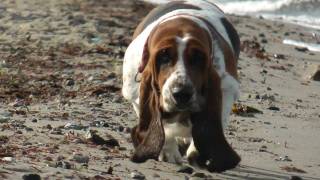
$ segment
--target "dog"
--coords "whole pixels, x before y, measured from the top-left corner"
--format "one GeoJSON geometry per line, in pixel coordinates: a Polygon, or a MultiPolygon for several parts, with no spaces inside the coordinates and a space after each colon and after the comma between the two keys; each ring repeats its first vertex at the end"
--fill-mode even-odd
{"type": "Polygon", "coordinates": [[[182,0],[168,3],[160,6],[151,11],[137,27],[134,33],[133,38],[125,53],[123,65],[123,83],[122,94],[132,105],[139,119],[138,124],[132,129],[131,136],[135,150],[131,158],[133,162],[139,163],[151,159],[180,164],[183,161],[176,138],[182,138],[190,143],[186,153],[187,158],[191,164],[196,164],[201,167],[206,167],[209,171],[219,172],[234,168],[240,162],[241,158],[233,149],[227,141],[224,135],[224,130],[227,126],[232,105],[239,96],[239,85],[237,73],[237,62],[240,51],[240,41],[237,32],[221,10],[214,4],[205,0],[182,0]]]}

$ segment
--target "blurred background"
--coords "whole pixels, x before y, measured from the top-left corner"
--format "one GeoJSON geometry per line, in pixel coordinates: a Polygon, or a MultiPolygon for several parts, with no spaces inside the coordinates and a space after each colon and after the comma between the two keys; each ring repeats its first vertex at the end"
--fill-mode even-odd
{"type": "MultiPolygon", "coordinates": [[[[220,8],[227,13],[241,15],[249,15],[263,17],[267,19],[280,20],[286,21],[297,24],[315,28],[320,29],[320,0],[209,0],[216,3],[220,8]]],[[[146,0],[146,1],[158,3],[163,3],[171,0],[146,0]]]]}

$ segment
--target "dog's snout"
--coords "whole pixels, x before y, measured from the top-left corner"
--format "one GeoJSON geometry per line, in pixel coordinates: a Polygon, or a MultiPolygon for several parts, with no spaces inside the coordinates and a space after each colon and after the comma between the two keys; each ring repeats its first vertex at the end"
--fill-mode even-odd
{"type": "Polygon", "coordinates": [[[175,100],[178,105],[186,105],[190,100],[193,94],[192,89],[192,88],[188,86],[186,87],[176,87],[172,88],[172,94],[175,100]]]}

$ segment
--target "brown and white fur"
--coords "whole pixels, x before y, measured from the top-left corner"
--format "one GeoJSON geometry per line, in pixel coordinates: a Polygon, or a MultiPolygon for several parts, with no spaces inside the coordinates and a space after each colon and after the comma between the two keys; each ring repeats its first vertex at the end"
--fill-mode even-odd
{"type": "Polygon", "coordinates": [[[191,142],[186,154],[189,161],[204,167],[211,171],[222,171],[233,168],[240,162],[240,158],[226,140],[223,131],[227,126],[232,104],[239,96],[239,86],[237,78],[237,61],[239,54],[239,39],[238,34],[219,8],[205,0],[186,0],[184,1],[175,1],[159,7],[150,12],[148,16],[141,22],[134,33],[133,40],[126,51],[123,66],[123,96],[131,102],[139,118],[139,124],[132,129],[132,138],[135,150],[131,159],[135,162],[143,162],[149,159],[156,159],[173,163],[181,163],[182,159],[176,138],[183,138],[191,142]]]}

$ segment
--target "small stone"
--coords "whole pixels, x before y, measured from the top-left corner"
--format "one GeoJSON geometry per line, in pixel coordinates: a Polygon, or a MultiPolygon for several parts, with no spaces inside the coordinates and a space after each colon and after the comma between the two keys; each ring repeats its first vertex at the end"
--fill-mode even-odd
{"type": "Polygon", "coordinates": [[[66,82],[67,87],[68,86],[72,86],[75,85],[75,81],[72,79],[68,79],[66,82]]]}
{"type": "Polygon", "coordinates": [[[33,131],[33,128],[27,127],[25,127],[25,130],[28,131],[33,131]]]}
{"type": "Polygon", "coordinates": [[[192,174],[194,170],[192,167],[185,165],[181,167],[177,170],[177,172],[182,173],[192,174]]]}
{"type": "Polygon", "coordinates": [[[60,154],[57,158],[57,161],[61,161],[65,159],[65,157],[61,155],[60,154]]]}
{"type": "Polygon", "coordinates": [[[160,175],[156,173],[155,172],[152,176],[155,178],[160,178],[160,175]]]}
{"type": "Polygon", "coordinates": [[[132,179],[142,180],[146,179],[145,175],[140,172],[136,171],[132,172],[130,176],[131,176],[132,179]]]}
{"type": "Polygon", "coordinates": [[[11,119],[9,117],[1,116],[0,114],[0,123],[6,123],[11,119]]]}
{"type": "Polygon", "coordinates": [[[71,169],[71,164],[69,162],[65,161],[59,161],[57,162],[55,167],[57,168],[58,167],[65,169],[71,169]]]}
{"type": "Polygon", "coordinates": [[[84,155],[80,154],[74,154],[73,159],[74,160],[78,163],[86,163],[86,165],[89,161],[89,156],[84,155]]]}
{"type": "Polygon", "coordinates": [[[273,89],[269,87],[268,88],[267,86],[267,90],[270,91],[273,89]]]}
{"type": "Polygon", "coordinates": [[[261,38],[261,43],[265,43],[263,44],[268,43],[268,40],[264,38],[262,40],[261,38]]]}
{"type": "Polygon", "coordinates": [[[125,133],[130,133],[131,131],[132,130],[128,127],[125,127],[124,130],[125,133]]]}
{"type": "Polygon", "coordinates": [[[292,161],[287,155],[282,157],[281,155],[279,158],[275,159],[277,161],[283,161],[288,162],[292,162],[292,161]]]}
{"type": "Polygon", "coordinates": [[[4,157],[0,160],[7,162],[12,162],[14,160],[13,157],[4,157]]]}
{"type": "Polygon", "coordinates": [[[123,132],[124,131],[124,127],[120,125],[118,128],[119,133],[120,132],[123,132]]]}
{"type": "Polygon", "coordinates": [[[295,47],[296,50],[300,52],[305,52],[309,51],[308,48],[302,47],[295,47]]]}
{"type": "Polygon", "coordinates": [[[199,172],[196,172],[192,173],[191,177],[205,178],[206,178],[206,175],[203,173],[199,172]]]}
{"type": "Polygon", "coordinates": [[[259,152],[267,152],[267,146],[264,145],[259,148],[259,152]]]}
{"type": "Polygon", "coordinates": [[[291,176],[290,180],[304,180],[299,176],[291,176]]]}
{"type": "Polygon", "coordinates": [[[26,174],[22,176],[22,179],[25,180],[41,180],[41,177],[37,174],[26,174]]]}
{"type": "Polygon", "coordinates": [[[107,171],[107,175],[108,174],[112,175],[113,171],[113,167],[111,166],[110,166],[107,171]]]}
{"type": "Polygon", "coordinates": [[[46,128],[50,130],[54,128],[49,124],[47,126],[46,124],[46,128]]]}
{"type": "Polygon", "coordinates": [[[264,122],[264,124],[269,125],[271,125],[271,122],[264,122]]]}
{"type": "Polygon", "coordinates": [[[34,123],[37,123],[39,121],[36,119],[32,119],[33,124],[34,123]]]}
{"type": "Polygon", "coordinates": [[[320,66],[319,64],[316,68],[316,70],[312,73],[311,78],[312,80],[316,81],[320,81],[320,66]]]}
{"type": "Polygon", "coordinates": [[[279,59],[285,59],[285,55],[281,54],[274,54],[274,58],[279,59]]]}
{"type": "Polygon", "coordinates": [[[275,111],[280,111],[280,108],[279,107],[271,106],[267,109],[275,111]]]}
{"type": "Polygon", "coordinates": [[[118,148],[120,151],[124,151],[128,149],[125,147],[120,147],[118,148]]]}

